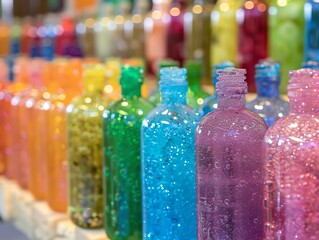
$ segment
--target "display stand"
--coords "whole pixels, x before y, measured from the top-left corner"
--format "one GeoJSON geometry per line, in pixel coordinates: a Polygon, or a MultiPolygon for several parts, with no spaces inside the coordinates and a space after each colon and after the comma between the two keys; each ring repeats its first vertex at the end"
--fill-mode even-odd
{"type": "Polygon", "coordinates": [[[17,228],[31,239],[34,240],[109,240],[106,236],[104,229],[90,230],[82,229],[74,225],[69,218],[67,214],[63,214],[52,211],[45,202],[37,201],[34,198],[30,193],[20,188],[15,182],[2,177],[0,179],[0,215],[4,221],[12,221],[17,228]]]}

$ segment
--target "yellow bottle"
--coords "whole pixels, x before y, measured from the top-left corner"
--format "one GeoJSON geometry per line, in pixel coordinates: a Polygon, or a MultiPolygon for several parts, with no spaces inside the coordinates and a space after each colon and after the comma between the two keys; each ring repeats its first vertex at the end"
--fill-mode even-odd
{"type": "Polygon", "coordinates": [[[105,96],[110,99],[111,102],[116,101],[120,99],[121,97],[121,89],[119,79],[120,81],[120,75],[121,71],[120,69],[121,63],[120,59],[116,58],[111,58],[106,61],[105,68],[105,84],[104,89],[103,91],[105,96]]]}
{"type": "Polygon", "coordinates": [[[211,58],[212,64],[219,64],[225,61],[230,61],[237,64],[238,40],[238,36],[237,34],[238,28],[236,16],[236,13],[242,4],[242,0],[219,0],[215,6],[211,14],[212,28],[212,37],[211,54],[211,58]]]}

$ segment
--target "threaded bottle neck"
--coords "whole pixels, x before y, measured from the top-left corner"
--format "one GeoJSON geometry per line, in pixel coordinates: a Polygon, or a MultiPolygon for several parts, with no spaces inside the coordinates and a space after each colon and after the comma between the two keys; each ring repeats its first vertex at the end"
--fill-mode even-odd
{"type": "Polygon", "coordinates": [[[212,83],[213,84],[215,91],[216,89],[216,85],[218,81],[218,76],[217,71],[223,69],[227,68],[234,67],[234,64],[231,62],[223,62],[220,64],[213,65],[212,83]]]}
{"type": "Polygon", "coordinates": [[[218,81],[216,85],[216,90],[218,97],[218,109],[240,109],[245,108],[245,96],[247,92],[247,83],[245,82],[246,76],[245,78],[246,71],[245,69],[227,68],[226,69],[218,70],[217,73],[219,74],[218,81]]]}
{"type": "Polygon", "coordinates": [[[178,103],[184,105],[186,105],[186,93],[188,89],[188,84],[186,80],[186,76],[187,72],[186,69],[182,68],[174,67],[170,67],[168,68],[164,68],[160,70],[160,80],[159,85],[162,96],[162,103],[163,105],[174,104],[178,103]]]}
{"type": "Polygon", "coordinates": [[[279,96],[280,74],[280,65],[277,63],[270,60],[263,60],[256,64],[255,78],[257,87],[257,91],[258,97],[271,98],[278,98],[279,96]]]}
{"type": "Polygon", "coordinates": [[[310,69],[302,69],[298,70],[289,72],[290,78],[288,89],[288,95],[290,102],[290,113],[295,114],[318,112],[319,108],[319,71],[310,69]]]}

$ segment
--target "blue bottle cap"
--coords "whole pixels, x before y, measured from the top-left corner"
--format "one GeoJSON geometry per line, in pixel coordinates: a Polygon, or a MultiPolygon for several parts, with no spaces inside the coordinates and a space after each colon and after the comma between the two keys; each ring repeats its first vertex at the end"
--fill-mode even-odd
{"type": "Polygon", "coordinates": [[[266,81],[269,82],[276,82],[280,83],[280,64],[270,59],[263,59],[265,60],[260,60],[255,66],[255,77],[256,81],[259,81],[260,80],[264,82],[266,81]]]}
{"type": "Polygon", "coordinates": [[[160,82],[159,80],[160,91],[169,91],[173,86],[180,87],[182,91],[183,90],[187,91],[188,87],[187,76],[187,70],[184,68],[172,67],[168,67],[166,68],[162,68],[160,71],[160,82]]]}

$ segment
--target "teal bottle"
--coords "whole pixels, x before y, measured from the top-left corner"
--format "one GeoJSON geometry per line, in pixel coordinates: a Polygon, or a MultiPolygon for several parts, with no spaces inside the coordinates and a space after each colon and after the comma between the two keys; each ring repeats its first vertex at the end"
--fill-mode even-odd
{"type": "Polygon", "coordinates": [[[234,64],[230,62],[224,62],[220,64],[213,65],[214,70],[213,71],[212,82],[214,89],[214,93],[210,96],[206,98],[201,106],[201,111],[202,111],[204,115],[206,115],[211,112],[216,110],[218,106],[218,99],[216,91],[216,85],[218,81],[217,76],[218,78],[217,70],[218,70],[230,67],[234,67],[234,64]]]}
{"type": "Polygon", "coordinates": [[[186,93],[188,89],[188,85],[186,79],[186,70],[175,67],[173,68],[165,68],[161,70],[161,78],[159,83],[162,96],[162,104],[153,110],[144,120],[141,132],[142,138],[141,148],[142,160],[143,209],[143,240],[196,240],[196,206],[195,173],[195,136],[196,128],[200,119],[200,115],[193,109],[186,104],[186,93]]]}
{"type": "MultiPolygon", "coordinates": [[[[179,63],[178,62],[173,60],[168,59],[166,60],[159,61],[158,66],[157,82],[158,81],[159,81],[160,70],[163,68],[170,67],[178,67],[179,65],[179,63]]],[[[152,92],[148,98],[149,99],[147,100],[155,106],[159,106],[161,103],[161,95],[159,90],[156,85],[156,89],[152,92]]]]}
{"type": "Polygon", "coordinates": [[[103,168],[104,180],[104,206],[105,228],[108,237],[113,240],[137,240],[142,239],[142,217],[140,159],[140,130],[144,117],[150,112],[153,107],[149,102],[141,98],[141,87],[143,83],[143,72],[141,67],[123,66],[121,69],[120,83],[122,88],[122,99],[110,105],[103,113],[103,148],[104,164],[103,168]]]}

